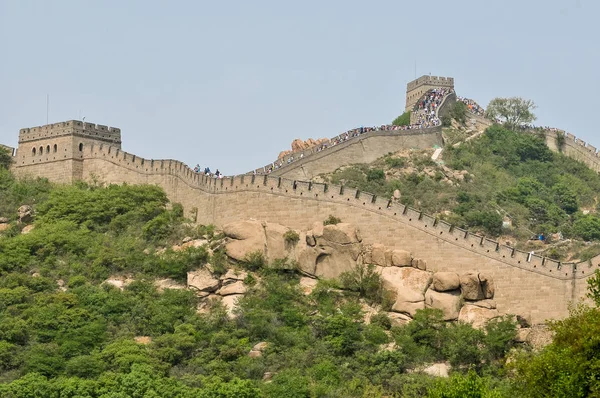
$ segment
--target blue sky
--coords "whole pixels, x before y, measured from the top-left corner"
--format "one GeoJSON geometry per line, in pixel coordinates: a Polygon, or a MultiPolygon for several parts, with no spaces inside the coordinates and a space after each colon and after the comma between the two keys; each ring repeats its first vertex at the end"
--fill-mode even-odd
{"type": "Polygon", "coordinates": [[[536,101],[537,124],[563,128],[600,148],[600,140],[597,136],[595,97],[600,91],[598,42],[600,35],[597,25],[600,2],[592,0],[549,1],[533,0],[484,2],[414,1],[313,1],[291,2],[256,0],[252,2],[233,1],[41,0],[0,0],[0,142],[16,147],[19,128],[46,124],[46,94],[50,94],[50,123],[85,117],[88,121],[122,128],[123,150],[151,159],[171,158],[220,170],[226,174],[239,174],[270,162],[295,139],[329,137],[356,126],[388,123],[403,111],[406,83],[417,75],[454,76],[457,94],[475,99],[484,106],[496,96],[521,96],[536,101]]]}

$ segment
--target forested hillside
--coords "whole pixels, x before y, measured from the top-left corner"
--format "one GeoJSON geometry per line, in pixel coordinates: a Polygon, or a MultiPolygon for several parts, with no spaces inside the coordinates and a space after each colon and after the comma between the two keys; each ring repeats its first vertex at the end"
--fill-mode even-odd
{"type": "MultiPolygon", "coordinates": [[[[0,396],[9,398],[52,397],[418,397],[535,397],[548,396],[581,397],[599,393],[598,354],[600,319],[597,308],[579,307],[571,318],[554,324],[555,342],[539,353],[515,341],[517,322],[511,317],[496,319],[480,331],[465,324],[444,322],[438,310],[419,311],[412,322],[402,325],[393,323],[383,312],[385,305],[380,278],[367,267],[345,274],[340,281],[321,281],[308,296],[299,285],[300,273],[267,263],[258,255],[236,264],[229,261],[222,250],[222,236],[211,226],[196,226],[186,221],[181,206],[169,203],[163,191],[153,186],[96,186],[80,183],[73,186],[54,186],[43,180],[18,181],[5,169],[0,167],[0,217],[6,218],[0,237],[0,396]],[[243,281],[248,290],[233,316],[218,302],[206,311],[198,311],[199,298],[193,290],[161,288],[154,283],[162,277],[184,282],[187,271],[204,267],[219,275],[234,267],[249,274],[243,281]],[[445,361],[452,365],[451,378],[437,378],[418,372],[429,364],[445,361]],[[186,238],[206,238],[205,246],[175,250],[171,247],[186,238]],[[121,289],[104,282],[114,275],[126,275],[132,281],[121,289]],[[34,214],[18,219],[17,209],[23,205],[31,206],[34,214]],[[383,310],[365,320],[365,305],[383,310]],[[260,354],[248,355],[253,347],[262,342],[260,354]]],[[[462,162],[474,172],[477,164],[460,148],[453,153],[452,162],[462,162]]],[[[489,172],[499,177],[509,169],[536,170],[516,163],[489,172]]],[[[565,223],[573,213],[554,196],[548,201],[564,212],[565,223]]],[[[580,179],[593,189],[596,177],[582,171],[580,179]]],[[[554,157],[534,140],[532,152],[554,157]]],[[[598,278],[592,280],[592,290],[598,303],[598,278]]],[[[488,194],[475,190],[466,192],[486,200],[488,194]]],[[[508,198],[518,195],[505,186],[508,198]]],[[[507,156],[493,153],[488,157],[502,159],[507,156]]],[[[530,159],[539,165],[550,160],[530,159]]]]}
{"type": "Polygon", "coordinates": [[[389,155],[369,165],[355,165],[343,168],[321,178],[334,183],[341,183],[369,192],[390,197],[398,189],[401,202],[422,210],[463,228],[507,241],[521,249],[535,249],[552,258],[565,261],[587,260],[600,252],[600,218],[597,214],[600,176],[582,163],[548,149],[543,138],[532,132],[525,133],[511,130],[496,125],[491,127],[479,138],[445,147],[438,162],[431,160],[432,151],[407,151],[389,155]],[[527,241],[530,237],[544,234],[546,246],[527,241]]]}

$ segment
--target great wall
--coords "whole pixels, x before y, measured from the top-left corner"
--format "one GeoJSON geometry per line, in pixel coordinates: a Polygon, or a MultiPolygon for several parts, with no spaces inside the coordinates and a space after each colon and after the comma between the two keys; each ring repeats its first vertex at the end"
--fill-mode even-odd
{"type": "MultiPolygon", "coordinates": [[[[181,161],[145,159],[121,150],[121,133],[119,129],[77,121],[71,121],[20,130],[18,150],[13,150],[14,163],[12,169],[17,176],[40,176],[59,183],[70,183],[76,180],[94,181],[109,184],[153,184],[163,187],[171,201],[183,204],[187,215],[199,223],[221,226],[230,222],[246,219],[262,220],[304,230],[332,215],[360,227],[365,243],[381,243],[387,247],[408,250],[426,261],[431,271],[450,271],[461,273],[476,269],[492,276],[496,284],[497,309],[502,313],[518,313],[529,317],[533,323],[540,323],[549,318],[562,318],[568,314],[569,303],[584,297],[587,287],[586,281],[600,266],[600,256],[578,264],[567,264],[518,250],[448,224],[418,210],[381,197],[340,186],[300,181],[326,171],[352,159],[375,159],[391,151],[409,147],[425,148],[442,144],[441,127],[419,130],[370,132],[321,152],[309,151],[298,161],[270,174],[253,173],[217,179],[196,173],[181,161]]],[[[600,172],[600,159],[596,149],[570,134],[556,131],[544,131],[548,147],[558,151],[557,133],[565,138],[560,150],[600,172]]],[[[450,79],[424,76],[409,84],[407,91],[407,109],[431,87],[441,81],[454,83],[450,79]]]]}

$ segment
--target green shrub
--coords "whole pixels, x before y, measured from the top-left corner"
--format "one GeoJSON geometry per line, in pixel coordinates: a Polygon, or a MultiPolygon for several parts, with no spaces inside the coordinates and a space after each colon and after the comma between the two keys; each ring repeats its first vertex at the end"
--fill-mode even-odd
{"type": "Polygon", "coordinates": [[[404,158],[396,157],[386,157],[385,160],[386,165],[391,168],[402,168],[406,165],[406,161],[404,158]]]}
{"type": "Polygon", "coordinates": [[[411,113],[409,110],[396,118],[392,123],[392,125],[399,126],[406,126],[410,125],[410,121],[411,113]]]}
{"type": "Polygon", "coordinates": [[[285,232],[283,236],[286,243],[290,244],[294,244],[298,242],[299,240],[299,235],[296,231],[292,230],[289,230],[285,232]]]}
{"type": "Polygon", "coordinates": [[[246,255],[245,259],[241,263],[242,267],[250,271],[257,271],[262,269],[266,267],[266,260],[263,253],[260,251],[255,251],[246,255]]]}
{"type": "Polygon", "coordinates": [[[362,297],[371,302],[377,303],[381,303],[384,291],[380,274],[376,270],[375,266],[371,264],[367,265],[362,264],[358,264],[353,271],[349,271],[343,272],[340,276],[340,281],[344,289],[358,292],[359,296],[362,297]]]}
{"type": "Polygon", "coordinates": [[[325,225],[334,225],[338,224],[342,222],[341,219],[332,215],[328,215],[330,216],[322,223],[325,225]]]}
{"type": "Polygon", "coordinates": [[[381,169],[369,169],[366,176],[368,182],[375,181],[381,181],[385,180],[385,174],[383,170],[381,169]]]}

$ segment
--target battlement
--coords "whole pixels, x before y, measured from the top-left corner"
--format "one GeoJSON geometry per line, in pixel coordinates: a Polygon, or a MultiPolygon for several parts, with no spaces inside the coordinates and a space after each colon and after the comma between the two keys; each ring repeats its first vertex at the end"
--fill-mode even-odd
{"type": "Polygon", "coordinates": [[[439,87],[447,87],[454,88],[454,78],[450,77],[444,77],[424,75],[408,83],[407,84],[407,92],[411,91],[418,87],[425,85],[439,87]]]}
{"type": "Polygon", "coordinates": [[[28,128],[22,128],[19,132],[19,144],[23,143],[67,135],[74,135],[86,137],[119,144],[121,143],[121,129],[114,127],[110,127],[103,125],[84,122],[75,120],[68,121],[28,128]]]}

